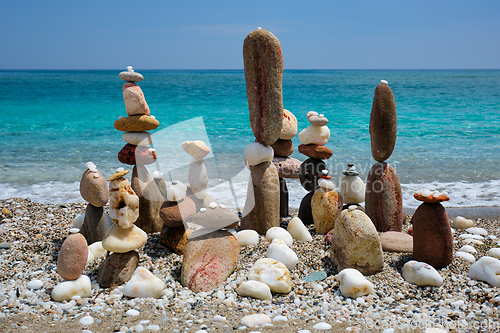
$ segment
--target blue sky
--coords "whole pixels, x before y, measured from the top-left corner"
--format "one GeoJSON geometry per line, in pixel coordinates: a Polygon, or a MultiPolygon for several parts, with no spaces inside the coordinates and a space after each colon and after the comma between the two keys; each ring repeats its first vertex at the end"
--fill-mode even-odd
{"type": "Polygon", "coordinates": [[[0,0],[0,69],[123,69],[129,64],[138,69],[243,69],[242,46],[245,36],[258,27],[271,31],[277,36],[282,45],[285,69],[403,69],[500,68],[500,1],[425,0],[413,1],[406,0],[362,1],[351,0],[335,1],[260,1],[240,0],[224,1],[152,1],[102,0],[98,1],[0,0]]]}

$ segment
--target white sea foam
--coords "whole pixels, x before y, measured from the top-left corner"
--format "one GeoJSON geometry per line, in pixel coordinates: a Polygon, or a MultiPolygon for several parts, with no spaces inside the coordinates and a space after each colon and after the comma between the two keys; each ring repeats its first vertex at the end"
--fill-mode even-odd
{"type": "MultiPolygon", "coordinates": [[[[416,208],[422,203],[413,198],[413,194],[424,188],[440,191],[447,190],[450,200],[442,204],[446,207],[475,207],[479,206],[490,207],[500,207],[500,179],[486,182],[476,183],[457,182],[441,183],[437,182],[427,183],[401,184],[403,199],[403,207],[408,208],[416,208]]],[[[50,203],[59,204],[73,202],[84,202],[79,191],[79,182],[68,183],[56,182],[47,182],[33,185],[22,185],[0,184],[0,199],[17,198],[26,198],[39,203],[50,203]]],[[[249,173],[248,169],[244,169],[229,181],[218,179],[210,179],[208,193],[218,205],[222,204],[229,208],[242,211],[245,203],[248,186],[249,173]]],[[[298,208],[302,199],[308,193],[300,184],[299,179],[286,179],[289,193],[289,207],[298,208]]]]}

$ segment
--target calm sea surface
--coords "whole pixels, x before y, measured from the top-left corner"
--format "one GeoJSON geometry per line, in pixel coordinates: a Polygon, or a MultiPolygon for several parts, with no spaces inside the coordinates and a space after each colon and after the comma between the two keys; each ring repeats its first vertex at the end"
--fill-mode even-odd
{"type": "MultiPolygon", "coordinates": [[[[418,203],[410,195],[421,188],[445,190],[452,196],[448,206],[500,206],[500,70],[285,70],[283,81],[284,107],[296,115],[301,130],[309,125],[305,115],[311,109],[328,117],[331,137],[327,145],[335,154],[327,163],[337,185],[347,162],[354,162],[363,180],[375,162],[371,156],[368,126],[374,90],[381,79],[387,80],[395,96],[398,114],[398,136],[394,152],[388,162],[397,170],[403,189],[405,207],[415,207],[418,203]]],[[[118,77],[120,70],[104,71],[0,71],[0,198],[25,197],[41,202],[60,202],[79,201],[78,183],[88,161],[93,161],[106,177],[122,165],[117,159],[117,153],[125,143],[112,123],[121,115],[126,115],[122,95],[122,82],[118,77]]],[[[139,71],[146,77],[140,84],[153,115],[160,121],[160,127],[154,131],[154,146],[159,153],[157,168],[170,178],[186,181],[189,158],[179,147],[183,141],[201,139],[209,143],[214,153],[207,162],[214,198],[220,201],[234,201],[234,194],[239,199],[238,206],[244,203],[247,173],[244,169],[243,152],[246,144],[255,141],[250,127],[243,71],[177,71],[171,70],[139,71]],[[219,178],[232,179],[233,191],[219,184],[219,178]]],[[[297,181],[290,181],[291,205],[297,207],[304,193],[297,181]]],[[[292,156],[301,160],[306,158],[296,151],[292,156]]],[[[293,139],[295,147],[300,144],[297,137],[293,139]]]]}

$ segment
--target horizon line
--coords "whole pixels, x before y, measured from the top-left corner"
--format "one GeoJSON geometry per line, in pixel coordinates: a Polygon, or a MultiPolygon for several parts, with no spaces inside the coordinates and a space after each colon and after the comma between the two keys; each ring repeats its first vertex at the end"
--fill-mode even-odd
{"type": "MultiPolygon", "coordinates": [[[[301,71],[340,71],[344,70],[351,71],[361,71],[365,70],[376,71],[383,71],[394,70],[398,71],[407,70],[456,70],[500,70],[500,68],[322,68],[315,68],[311,69],[303,68],[288,68],[283,70],[286,71],[294,70],[301,71]]],[[[37,68],[26,68],[4,69],[0,68],[0,71],[126,71],[126,69],[119,69],[115,68],[109,69],[98,69],[58,68],[49,68],[45,69],[37,68]]],[[[220,69],[198,68],[181,68],[177,69],[169,68],[144,68],[139,71],[244,71],[244,69],[220,69]]]]}

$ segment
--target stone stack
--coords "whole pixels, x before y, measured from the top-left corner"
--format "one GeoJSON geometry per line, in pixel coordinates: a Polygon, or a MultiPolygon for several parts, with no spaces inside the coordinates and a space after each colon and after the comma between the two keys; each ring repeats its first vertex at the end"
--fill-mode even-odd
{"type": "Polygon", "coordinates": [[[283,111],[283,119],[280,137],[275,143],[271,145],[274,151],[274,155],[273,162],[278,170],[278,173],[280,185],[280,217],[285,217],[289,215],[289,197],[287,188],[285,178],[299,178],[298,170],[300,165],[300,161],[290,157],[294,149],[292,140],[298,132],[297,118],[289,111],[285,109],[283,111]],[[298,167],[293,168],[294,165],[298,167]]]}
{"type": "Polygon", "coordinates": [[[299,217],[305,225],[314,223],[311,205],[312,198],[315,192],[320,187],[317,180],[322,179],[328,180],[332,178],[328,174],[328,170],[324,160],[328,159],[334,154],[331,150],[325,146],[330,137],[330,131],[327,125],[329,120],[323,115],[313,111],[309,111],[307,117],[310,125],[299,133],[299,139],[301,143],[298,148],[299,152],[309,157],[301,164],[299,176],[301,184],[309,193],[302,199],[299,209],[299,217]]]}
{"type": "Polygon", "coordinates": [[[256,142],[248,145],[245,149],[245,156],[251,172],[246,200],[241,223],[242,229],[254,229],[260,234],[265,234],[267,230],[280,224],[280,187],[278,173],[276,168],[272,161],[274,154],[271,146],[280,138],[283,121],[282,79],[283,71],[283,62],[280,41],[270,32],[260,28],[250,33],[244,40],[243,51],[246,86],[250,118],[250,123],[256,142]]]}
{"type": "Polygon", "coordinates": [[[122,80],[126,81],[123,86],[123,95],[127,117],[122,116],[114,122],[114,126],[117,130],[125,132],[122,136],[123,140],[127,143],[118,154],[119,161],[125,164],[134,166],[132,177],[132,187],[139,198],[140,212],[136,225],[148,233],[160,232],[163,224],[159,216],[159,211],[163,200],[160,192],[155,182],[144,166],[156,162],[156,154],[154,148],[150,147],[153,141],[153,137],[148,131],[156,129],[159,125],[158,121],[155,117],[150,115],[150,110],[141,88],[135,83],[143,80],[143,76],[135,71],[129,66],[127,71],[122,72],[118,75],[122,80]]]}
{"type": "Polygon", "coordinates": [[[446,192],[441,193],[437,191],[433,192],[425,190],[414,194],[415,199],[423,202],[415,211],[412,219],[413,227],[413,258],[418,261],[427,263],[437,269],[442,268],[450,264],[453,258],[453,240],[450,225],[446,211],[440,202],[450,200],[446,192]]]}
{"type": "Polygon", "coordinates": [[[109,199],[109,195],[108,186],[106,180],[100,172],[92,162],[88,162],[80,183],[80,193],[83,199],[88,202],[83,218],[83,224],[79,228],[81,233],[85,238],[89,245],[100,241],[104,238],[107,228],[107,215],[104,210],[104,207],[107,203],[109,199]]]}
{"type": "Polygon", "coordinates": [[[344,205],[343,209],[347,209],[350,205],[356,205],[360,209],[364,210],[360,205],[365,199],[365,185],[360,177],[358,177],[359,172],[357,172],[353,163],[349,163],[346,170],[341,173],[345,176],[342,177],[340,187],[344,205]]]}
{"type": "Polygon", "coordinates": [[[371,114],[369,128],[370,132],[372,156],[378,163],[373,165],[367,177],[365,195],[365,210],[379,232],[392,231],[401,231],[403,221],[405,217],[402,207],[402,194],[399,179],[394,169],[389,164],[385,162],[392,154],[395,144],[397,136],[397,119],[396,106],[393,94],[386,81],[382,79],[382,82],[376,87],[374,97],[371,114]]]}
{"type": "Polygon", "coordinates": [[[210,152],[210,148],[201,140],[194,141],[186,141],[181,145],[185,152],[189,154],[192,158],[189,165],[188,178],[190,185],[187,190],[187,195],[195,202],[197,212],[201,208],[207,208],[209,204],[214,200],[207,194],[208,182],[208,176],[204,159],[210,152]]]}
{"type": "Polygon", "coordinates": [[[179,181],[174,181],[166,184],[166,199],[162,205],[160,211],[160,216],[163,222],[163,227],[160,236],[160,243],[179,255],[183,255],[185,246],[190,235],[191,231],[187,228],[187,224],[192,218],[196,212],[196,204],[190,197],[186,195],[187,190],[187,186],[179,181]]]}
{"type": "Polygon", "coordinates": [[[104,288],[123,284],[130,279],[139,262],[139,256],[136,250],[144,245],[147,240],[147,234],[134,224],[139,216],[139,198],[134,192],[130,185],[130,182],[123,177],[130,171],[119,168],[109,179],[110,202],[109,213],[113,225],[108,228],[105,236],[102,242],[102,247],[107,251],[112,252],[100,266],[97,277],[97,281],[100,286],[104,288]]]}

